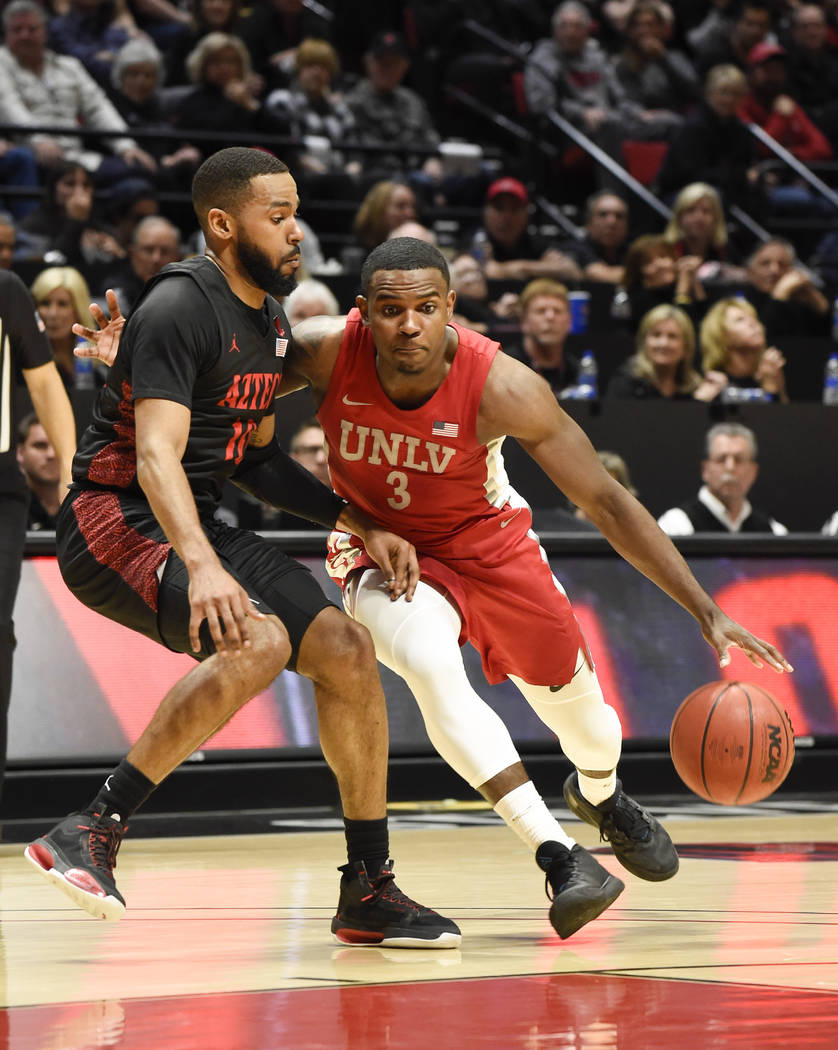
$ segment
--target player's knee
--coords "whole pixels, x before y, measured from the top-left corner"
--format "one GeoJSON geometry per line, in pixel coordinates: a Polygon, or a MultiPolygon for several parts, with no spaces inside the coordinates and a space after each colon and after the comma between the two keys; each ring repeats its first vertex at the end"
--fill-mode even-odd
{"type": "Polygon", "coordinates": [[[565,712],[567,716],[556,730],[563,750],[567,756],[579,769],[609,770],[615,767],[619,759],[622,741],[622,730],[617,712],[607,704],[601,703],[585,711],[573,711],[574,705],[569,705],[565,712]]]}
{"type": "Polygon", "coordinates": [[[319,677],[327,676],[339,681],[375,670],[376,660],[373,640],[367,628],[341,613],[337,613],[330,621],[319,648],[319,677]]]}
{"type": "Polygon", "coordinates": [[[251,649],[255,664],[260,667],[270,683],[285,668],[291,658],[292,648],[288,633],[279,619],[273,616],[269,616],[250,627],[251,649]]]}

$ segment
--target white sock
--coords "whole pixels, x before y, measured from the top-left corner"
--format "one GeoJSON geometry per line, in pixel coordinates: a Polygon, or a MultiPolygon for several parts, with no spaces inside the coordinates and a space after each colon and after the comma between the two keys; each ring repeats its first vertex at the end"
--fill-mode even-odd
{"type": "Polygon", "coordinates": [[[547,841],[556,841],[570,849],[576,843],[564,831],[559,823],[550,813],[532,782],[528,781],[509,792],[495,804],[494,809],[513,831],[535,852],[541,844],[547,841]]]}
{"type": "Polygon", "coordinates": [[[616,789],[616,770],[612,771],[607,777],[603,778],[588,777],[577,770],[578,779],[580,792],[587,801],[593,805],[598,805],[613,795],[616,789]]]}

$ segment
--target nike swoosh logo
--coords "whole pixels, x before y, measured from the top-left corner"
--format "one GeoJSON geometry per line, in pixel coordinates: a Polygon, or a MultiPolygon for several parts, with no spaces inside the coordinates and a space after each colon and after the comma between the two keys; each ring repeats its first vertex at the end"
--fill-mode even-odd
{"type": "Polygon", "coordinates": [[[507,527],[520,513],[523,508],[518,508],[514,514],[500,523],[500,527],[503,528],[507,527]]]}
{"type": "Polygon", "coordinates": [[[343,404],[349,406],[359,406],[370,407],[374,404],[372,403],[355,401],[350,399],[345,394],[342,399],[343,404]]]}

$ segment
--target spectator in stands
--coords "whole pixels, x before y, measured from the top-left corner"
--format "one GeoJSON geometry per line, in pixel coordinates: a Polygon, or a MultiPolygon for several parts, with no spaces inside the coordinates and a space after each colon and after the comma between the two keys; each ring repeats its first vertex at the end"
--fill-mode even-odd
{"type": "Polygon", "coordinates": [[[539,278],[528,283],[520,294],[520,323],[522,338],[521,345],[508,345],[504,348],[510,356],[528,365],[545,379],[558,397],[567,388],[577,384],[580,360],[565,351],[565,343],[571,327],[571,317],[566,286],[548,278],[539,278]]]}
{"type": "MultiPolygon", "coordinates": [[[[833,152],[825,135],[806,115],[802,108],[787,92],[787,52],[778,44],[762,43],[755,46],[748,56],[749,72],[749,92],[740,103],[738,113],[742,120],[760,127],[799,160],[806,163],[829,159],[833,152]]],[[[782,169],[766,173],[764,179],[772,209],[779,212],[815,214],[825,211],[834,215],[832,207],[822,197],[813,193],[806,182],[782,169]]],[[[763,144],[757,148],[765,158],[773,158],[773,153],[763,144]]]]}
{"type": "Polygon", "coordinates": [[[19,223],[19,257],[32,260],[41,260],[52,265],[69,265],[83,270],[95,259],[105,255],[111,258],[118,258],[124,254],[98,213],[94,196],[93,178],[88,170],[79,162],[63,160],[59,162],[47,172],[43,198],[35,210],[19,223]]]}
{"type": "Polygon", "coordinates": [[[787,335],[828,336],[830,331],[830,302],[813,282],[810,275],[797,265],[795,248],[787,239],[774,237],[758,245],[747,261],[747,284],[745,288],[746,297],[756,309],[759,318],[765,326],[768,340],[787,335]]]}
{"type": "Polygon", "coordinates": [[[800,160],[806,162],[830,159],[831,148],[823,132],[810,121],[800,106],[787,92],[787,52],[779,44],[761,43],[752,49],[748,57],[748,77],[749,91],[739,104],[739,115],[743,121],[756,123],[800,160]]]}
{"type": "Polygon", "coordinates": [[[404,182],[393,180],[381,180],[369,189],[357,212],[353,225],[353,232],[361,245],[367,253],[386,239],[391,231],[406,222],[415,221],[417,217],[416,200],[413,190],[404,182]]]}
{"type": "Polygon", "coordinates": [[[674,246],[677,260],[685,256],[693,262],[698,260],[697,277],[703,284],[709,281],[726,282],[743,280],[744,270],[732,261],[725,218],[719,194],[709,183],[693,182],[683,188],[676,198],[673,207],[673,214],[663,234],[665,240],[674,246]]]}
{"type": "Polygon", "coordinates": [[[417,221],[410,220],[396,227],[389,232],[386,239],[390,240],[399,237],[409,237],[437,245],[437,236],[431,228],[417,221]]]}
{"type": "Polygon", "coordinates": [[[636,338],[636,351],[612,376],[606,391],[606,398],[690,400],[696,397],[703,381],[694,366],[695,356],[695,333],[692,322],[683,310],[668,304],[660,304],[645,315],[640,322],[636,338]]]}
{"type": "Polygon", "coordinates": [[[495,303],[490,301],[488,282],[480,264],[471,254],[463,253],[455,257],[449,265],[452,289],[458,294],[455,305],[455,320],[484,334],[503,322],[517,324],[519,308],[519,295],[513,292],[504,292],[495,303]]]}
{"type": "Polygon", "coordinates": [[[15,145],[10,139],[0,138],[0,184],[4,191],[2,198],[5,202],[5,208],[17,219],[23,218],[36,208],[40,189],[38,163],[34,152],[29,146],[15,145]],[[20,194],[8,192],[12,187],[24,191],[20,194]]]}
{"type": "Polygon", "coordinates": [[[579,266],[585,280],[619,284],[623,278],[623,264],[628,245],[629,212],[624,198],[608,190],[602,190],[589,197],[585,206],[585,235],[581,240],[569,239],[559,245],[560,250],[579,266]]]}
{"type": "Polygon", "coordinates": [[[576,262],[543,237],[529,230],[529,194],[521,180],[506,176],[492,182],[486,193],[483,211],[483,225],[473,234],[468,249],[482,265],[488,279],[527,280],[540,276],[566,280],[580,280],[582,272],[576,262]]]}
{"type": "MultiPolygon", "coordinates": [[[[539,41],[534,48],[524,69],[524,88],[530,112],[537,117],[556,109],[616,160],[622,162],[622,140],[628,138],[647,140],[667,139],[672,122],[658,119],[655,113],[630,100],[609,58],[591,36],[592,22],[588,9],[576,0],[567,0],[554,11],[552,38],[539,41]]],[[[598,176],[603,186],[611,186],[614,177],[601,168],[598,176]]]]}
{"type": "Polygon", "coordinates": [[[116,53],[138,30],[130,13],[124,5],[118,5],[112,0],[68,0],[68,9],[50,19],[48,27],[50,45],[54,51],[77,58],[87,70],[104,88],[110,83],[111,66],[116,53]]]}
{"type": "Polygon", "coordinates": [[[442,188],[443,170],[438,156],[412,152],[416,148],[435,151],[441,141],[425,102],[416,92],[402,84],[411,64],[406,44],[401,35],[393,32],[383,32],[373,38],[364,57],[366,76],[346,95],[346,102],[353,115],[355,123],[354,139],[361,145],[388,147],[393,149],[365,155],[364,171],[372,179],[394,173],[410,174],[415,186],[431,194],[442,188]]]}
{"type": "Polygon", "coordinates": [[[186,77],[186,59],[188,55],[206,35],[212,32],[219,32],[236,35],[240,35],[240,14],[241,4],[240,0],[190,0],[187,6],[192,18],[187,29],[167,51],[166,72],[165,80],[168,87],[188,83],[186,77]]]}
{"type": "Polygon", "coordinates": [[[200,149],[206,155],[231,144],[231,133],[242,135],[249,131],[269,132],[279,130],[279,125],[252,90],[250,78],[251,70],[250,56],[246,46],[238,36],[222,33],[210,33],[201,40],[187,58],[187,68],[190,80],[196,86],[174,106],[171,116],[172,124],[187,131],[194,130],[219,132],[222,136],[218,141],[201,141],[200,149]]]}
{"type": "Polygon", "coordinates": [[[5,42],[0,49],[0,119],[20,125],[62,125],[115,133],[115,137],[102,139],[102,148],[112,151],[113,155],[104,159],[101,152],[85,149],[80,135],[27,134],[24,138],[33,148],[40,164],[49,169],[65,158],[85,163],[101,183],[112,183],[138,169],[155,171],[154,158],[125,135],[126,124],[103,91],[76,57],[58,54],[46,48],[46,14],[34,0],[14,0],[3,11],[5,42]]]}
{"type": "MultiPolygon", "coordinates": [[[[731,64],[715,66],[707,73],[704,98],[688,116],[683,126],[673,138],[656,180],[658,190],[665,199],[670,200],[687,184],[696,181],[710,184],[716,188],[727,205],[734,204],[751,207],[755,196],[753,188],[757,178],[755,146],[751,135],[737,115],[737,108],[747,92],[747,81],[740,69],[731,64]]],[[[757,210],[762,210],[757,199],[757,210]]]]}
{"type": "Polygon", "coordinates": [[[265,78],[270,89],[288,84],[293,77],[297,49],[306,38],[333,40],[332,27],[333,15],[322,5],[305,6],[302,0],[265,0],[253,5],[249,15],[241,21],[238,31],[248,47],[255,71],[265,78]]]}
{"type": "Polygon", "coordinates": [[[32,411],[18,425],[16,452],[17,460],[26,480],[29,491],[29,505],[27,531],[54,530],[58,510],[62,499],[60,462],[45,430],[39,421],[36,414],[32,411]]]}
{"type": "Polygon", "coordinates": [[[337,300],[331,289],[324,283],[310,277],[299,282],[292,292],[288,295],[283,304],[285,312],[289,322],[292,326],[310,317],[325,315],[333,316],[342,313],[337,300]]]}
{"type": "Polygon", "coordinates": [[[788,92],[802,107],[808,116],[827,137],[834,149],[838,141],[838,58],[828,41],[829,28],[824,10],[814,3],[805,3],[792,7],[789,15],[791,26],[791,37],[788,44],[788,92]]]}
{"type": "MultiPolygon", "coordinates": [[[[151,131],[157,129],[172,131],[172,127],[163,106],[160,91],[164,78],[163,57],[152,41],[143,38],[131,40],[122,47],[115,57],[111,70],[112,95],[113,101],[128,127],[151,131]]],[[[183,189],[187,188],[193,174],[201,159],[201,152],[193,146],[178,144],[172,138],[162,137],[158,139],[143,139],[158,165],[158,184],[183,189]]]]}
{"type": "Polygon", "coordinates": [[[30,291],[50,345],[54,360],[66,389],[71,390],[76,386],[76,374],[75,359],[73,351],[77,340],[72,328],[76,322],[91,328],[96,328],[90,309],[91,294],[86,280],[77,269],[67,266],[46,268],[38,274],[32,284],[30,291]]]}
{"type": "Polygon", "coordinates": [[[762,0],[744,0],[732,20],[732,26],[720,18],[713,30],[700,39],[696,36],[692,37],[698,71],[703,75],[715,65],[732,64],[744,70],[748,65],[748,56],[756,45],[765,42],[776,42],[772,32],[773,22],[773,13],[771,4],[762,0]]]}
{"type": "Polygon", "coordinates": [[[266,99],[266,105],[286,134],[297,138],[314,137],[317,141],[298,152],[295,172],[309,176],[340,173],[356,176],[361,172],[361,161],[356,157],[347,157],[346,146],[351,142],[354,129],[354,118],[347,104],[334,88],[340,69],[339,54],[327,40],[305,39],[295,51],[295,80],[288,86],[274,90],[266,99]]]}
{"type": "Polygon", "coordinates": [[[747,497],[758,475],[758,454],[756,438],[751,429],[738,423],[720,423],[710,428],[706,436],[706,455],[701,467],[702,485],[696,499],[666,511],[657,521],[660,526],[669,536],[688,535],[698,532],[759,532],[783,535],[788,530],[767,513],[752,506],[747,497]]]}
{"type": "Polygon", "coordinates": [[[765,328],[758,318],[754,307],[746,300],[735,297],[720,299],[710,308],[700,327],[700,343],[705,383],[708,387],[715,386],[718,395],[730,399],[733,395],[727,388],[761,390],[769,399],[788,402],[784,369],[786,362],[780,350],[773,346],[767,347],[765,328]]]}
{"type": "Polygon", "coordinates": [[[689,315],[694,326],[703,315],[706,304],[706,292],[697,275],[701,260],[696,256],[687,255],[676,257],[676,246],[660,235],[647,234],[634,239],[626,254],[621,289],[627,297],[624,310],[618,313],[617,319],[624,320],[630,330],[635,331],[641,318],[658,305],[675,303],[689,315]]]}
{"type": "Polygon", "coordinates": [[[125,0],[139,30],[146,34],[165,55],[179,47],[182,39],[187,36],[192,24],[192,16],[187,8],[179,6],[178,0],[125,0]]]}
{"type": "Polygon", "coordinates": [[[127,315],[139,297],[145,284],[167,264],[178,261],[182,258],[180,230],[166,218],[158,215],[152,215],[142,219],[136,225],[126,261],[121,270],[112,277],[110,284],[115,290],[123,314],[127,315]]]}
{"type": "Polygon", "coordinates": [[[8,212],[0,212],[0,269],[5,270],[10,269],[15,251],[17,236],[14,219],[8,212]]]}
{"type": "Polygon", "coordinates": [[[672,11],[659,0],[638,0],[630,9],[626,20],[624,47],[615,62],[615,71],[628,99],[640,108],[644,120],[658,131],[654,138],[671,139],[672,135],[683,123],[685,112],[700,94],[699,78],[693,65],[686,55],[667,46],[671,31],[672,11]]]}

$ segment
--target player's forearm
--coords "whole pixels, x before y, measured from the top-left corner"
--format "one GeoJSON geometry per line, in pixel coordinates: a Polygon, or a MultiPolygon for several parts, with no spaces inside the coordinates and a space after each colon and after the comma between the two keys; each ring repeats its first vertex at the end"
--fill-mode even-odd
{"type": "Polygon", "coordinates": [[[155,516],[175,550],[191,573],[199,565],[217,557],[202,528],[194,498],[181,462],[173,451],[153,450],[141,455],[138,449],[137,468],[137,477],[155,516]]]}
{"type": "Polygon", "coordinates": [[[54,362],[35,369],[23,371],[36,415],[42,424],[59,460],[62,489],[62,499],[66,487],[71,481],[72,462],[76,447],[76,425],[71,404],[54,362]]]}
{"type": "Polygon", "coordinates": [[[585,508],[586,513],[617,552],[627,561],[696,618],[703,625],[711,618],[716,608],[712,599],[700,585],[682,556],[645,508],[623,488],[595,507],[585,508]]]}

